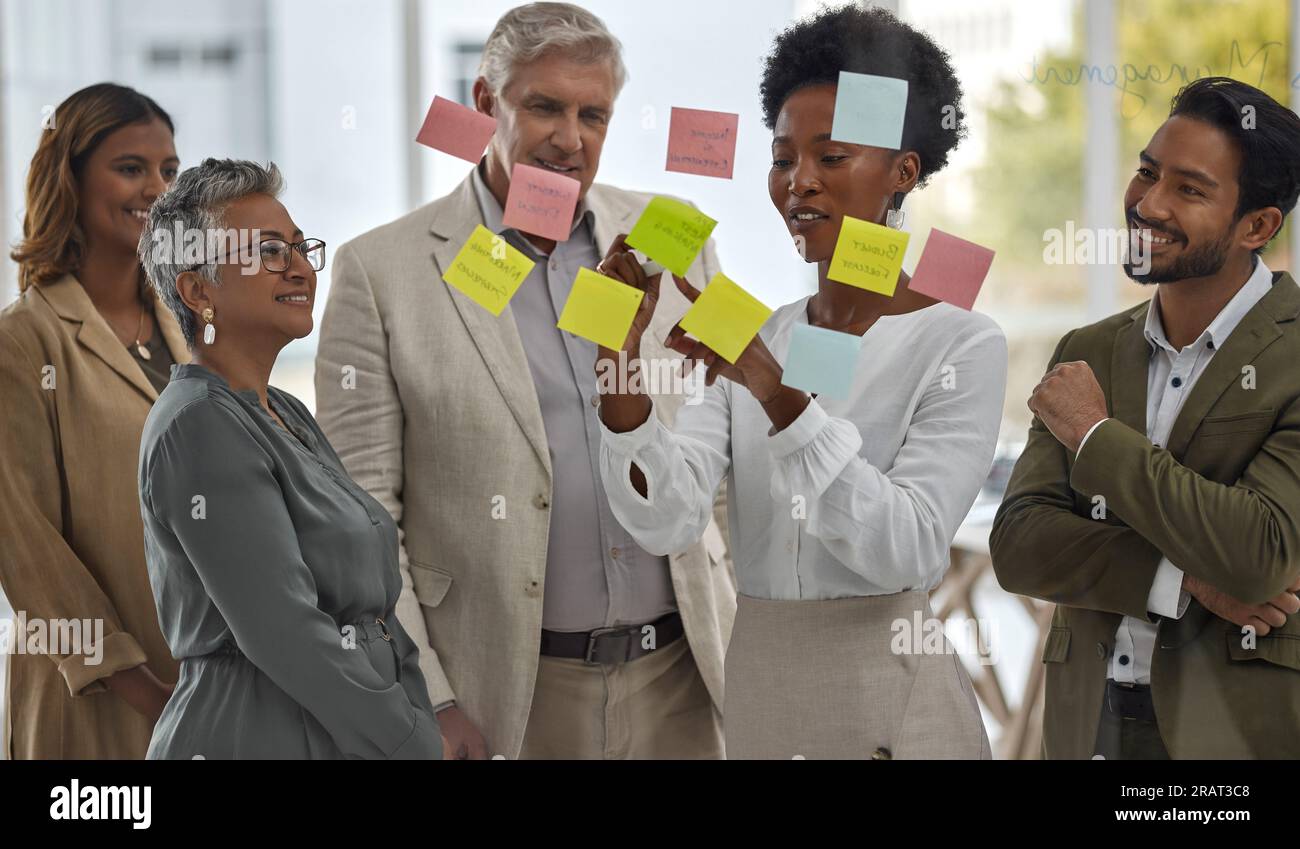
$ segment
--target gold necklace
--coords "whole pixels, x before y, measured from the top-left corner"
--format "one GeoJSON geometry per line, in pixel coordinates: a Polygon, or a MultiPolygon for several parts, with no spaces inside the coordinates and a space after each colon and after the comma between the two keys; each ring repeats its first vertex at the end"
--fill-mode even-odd
{"type": "Polygon", "coordinates": [[[141,358],[147,361],[152,359],[152,354],[140,339],[143,332],[146,314],[146,310],[142,302],[140,308],[141,312],[140,319],[134,343],[136,351],[141,358]]]}

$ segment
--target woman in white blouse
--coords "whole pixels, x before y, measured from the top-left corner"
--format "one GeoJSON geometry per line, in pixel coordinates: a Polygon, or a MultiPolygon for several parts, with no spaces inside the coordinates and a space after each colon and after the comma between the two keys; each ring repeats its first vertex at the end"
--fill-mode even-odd
{"type": "MultiPolygon", "coordinates": [[[[882,10],[851,6],[823,12],[781,34],[767,60],[762,89],[767,124],[774,132],[770,195],[806,260],[819,264],[818,292],[777,311],[733,365],[674,327],[667,345],[708,368],[702,404],[682,407],[672,432],[658,420],[647,394],[604,394],[601,471],[614,514],[645,550],[662,555],[681,550],[704,534],[720,479],[728,475],[728,519],[740,598],[726,661],[725,732],[728,758],[989,758],[990,748],[967,674],[945,641],[940,652],[914,628],[932,617],[927,595],[945,576],[950,542],[981,487],[992,462],[1004,398],[1007,354],[1004,335],[991,319],[912,292],[904,273],[892,298],[830,280],[827,274],[843,215],[881,223],[897,221],[901,198],[943,167],[965,128],[943,128],[944,104],[960,104],[960,88],[945,54],[926,37],[882,10]],[[910,88],[900,151],[830,140],[839,70],[907,79],[910,88]],[[818,398],[780,383],[792,328],[802,322],[864,337],[847,399],[818,398]]],[[[598,269],[647,292],[623,350],[635,362],[659,292],[619,240],[598,269]]],[[[692,301],[698,294],[678,277],[675,284],[692,301]]],[[[617,362],[619,352],[601,348],[600,356],[617,362]]]]}

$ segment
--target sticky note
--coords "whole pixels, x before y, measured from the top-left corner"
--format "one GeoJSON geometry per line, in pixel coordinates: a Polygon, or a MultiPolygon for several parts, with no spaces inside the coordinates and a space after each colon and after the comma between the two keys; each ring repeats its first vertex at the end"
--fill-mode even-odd
{"type": "Polygon", "coordinates": [[[435,97],[416,139],[420,143],[476,164],[480,161],[496,127],[497,119],[441,97],[435,97]]]}
{"type": "Polygon", "coordinates": [[[863,341],[861,336],[835,331],[797,322],[793,327],[782,379],[784,385],[832,398],[846,399],[851,391],[858,355],[863,341]]]}
{"type": "Polygon", "coordinates": [[[654,197],[629,233],[626,243],[683,278],[688,269],[707,241],[717,222],[687,204],[665,197],[654,197]]]}
{"type": "Polygon", "coordinates": [[[644,294],[641,290],[586,268],[580,268],[558,322],[557,327],[614,350],[622,348],[644,294]]]}
{"type": "Polygon", "coordinates": [[[565,241],[570,237],[581,185],[576,179],[538,167],[517,163],[513,168],[509,191],[503,214],[503,224],[526,233],[558,241],[565,241]]]}
{"type": "Polygon", "coordinates": [[[717,272],[680,321],[682,328],[731,363],[736,361],[773,312],[767,307],[723,274],[717,272]]]}
{"type": "Polygon", "coordinates": [[[861,220],[845,215],[828,273],[830,279],[890,296],[894,294],[909,239],[908,233],[861,220]]]}
{"type": "Polygon", "coordinates": [[[671,113],[666,171],[730,179],[733,175],[735,146],[739,119],[739,114],[673,107],[671,113]]]}
{"type": "Polygon", "coordinates": [[[908,81],[895,78],[841,71],[837,87],[831,134],[833,140],[897,150],[901,148],[908,93],[908,81]]]}
{"type": "Polygon", "coordinates": [[[909,285],[910,289],[965,309],[971,309],[991,267],[995,251],[936,229],[932,229],[909,285]]]}
{"type": "Polygon", "coordinates": [[[443,280],[466,295],[495,316],[499,315],[535,265],[525,254],[507,243],[505,239],[492,233],[484,226],[478,224],[443,276],[443,280]]]}

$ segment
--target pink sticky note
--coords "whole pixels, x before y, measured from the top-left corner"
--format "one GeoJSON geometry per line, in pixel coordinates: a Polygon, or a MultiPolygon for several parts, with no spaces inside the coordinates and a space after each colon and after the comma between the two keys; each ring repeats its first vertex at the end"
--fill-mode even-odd
{"type": "Polygon", "coordinates": [[[936,229],[932,229],[908,288],[968,310],[972,308],[993,261],[994,251],[936,229]]]}
{"type": "Polygon", "coordinates": [[[526,233],[565,242],[570,236],[581,184],[573,178],[537,167],[515,163],[503,217],[503,224],[526,233]]]}
{"type": "Polygon", "coordinates": [[[496,127],[496,119],[441,97],[435,97],[416,139],[420,143],[476,164],[480,161],[496,127]]]}
{"type": "Polygon", "coordinates": [[[673,107],[671,113],[666,170],[727,179],[732,179],[739,115],[735,114],[673,107]]]}

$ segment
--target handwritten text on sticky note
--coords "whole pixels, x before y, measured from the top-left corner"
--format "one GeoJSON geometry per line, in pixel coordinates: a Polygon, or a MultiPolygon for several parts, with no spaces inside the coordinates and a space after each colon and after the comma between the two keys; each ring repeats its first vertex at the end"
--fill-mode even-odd
{"type": "Polygon", "coordinates": [[[851,390],[858,357],[863,338],[855,334],[844,333],[801,323],[793,324],[789,348],[783,369],[782,384],[812,393],[838,399],[848,399],[851,390]]]}
{"type": "Polygon", "coordinates": [[[627,244],[654,260],[677,275],[684,277],[718,222],[687,204],[665,197],[655,197],[650,202],[628,235],[627,244]]]}
{"type": "Polygon", "coordinates": [[[564,242],[571,236],[573,220],[581,185],[576,179],[537,167],[517,163],[514,167],[502,221],[505,226],[548,239],[564,242]]]}
{"type": "Polygon", "coordinates": [[[625,341],[644,294],[641,290],[585,268],[580,268],[557,324],[558,328],[575,334],[610,349],[619,350],[625,341]]]}
{"type": "Polygon", "coordinates": [[[507,243],[501,236],[495,235],[482,225],[478,225],[443,275],[444,280],[496,316],[500,314],[536,264],[520,251],[507,243]]]}
{"type": "Polygon", "coordinates": [[[436,97],[415,140],[420,143],[476,164],[480,161],[496,127],[497,119],[441,97],[436,97]]]}
{"type": "Polygon", "coordinates": [[[841,229],[828,272],[829,279],[890,296],[894,294],[909,239],[908,233],[847,216],[843,217],[841,229]]]}
{"type": "Polygon", "coordinates": [[[773,312],[734,282],[721,273],[717,273],[680,321],[682,328],[731,363],[736,361],[773,312]]]}
{"type": "Polygon", "coordinates": [[[832,140],[897,150],[901,148],[908,93],[908,81],[900,79],[841,71],[839,75],[832,125],[832,140]]]}
{"type": "Polygon", "coordinates": [[[910,289],[965,309],[971,309],[991,267],[995,251],[933,228],[909,284],[910,289]]]}
{"type": "Polygon", "coordinates": [[[666,170],[676,172],[731,179],[733,175],[737,131],[739,114],[673,107],[671,113],[666,170]]]}

